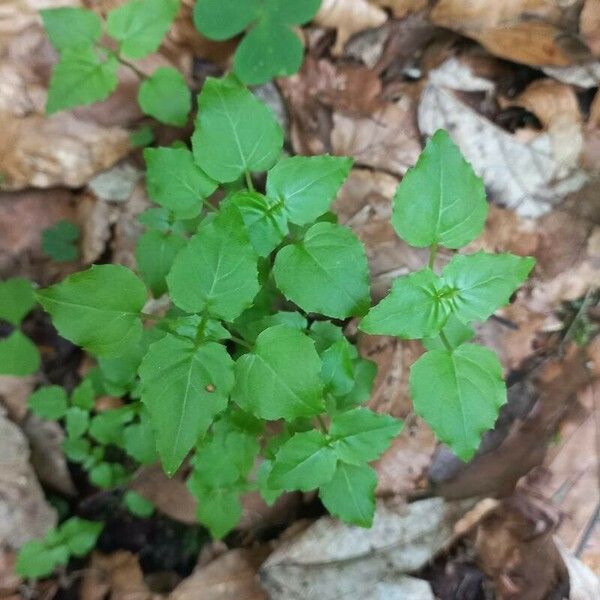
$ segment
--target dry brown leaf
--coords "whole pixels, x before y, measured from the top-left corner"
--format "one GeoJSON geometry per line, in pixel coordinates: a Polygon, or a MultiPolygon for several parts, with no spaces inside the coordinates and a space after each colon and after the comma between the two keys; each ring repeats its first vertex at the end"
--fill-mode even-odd
{"type": "Polygon", "coordinates": [[[491,3],[487,0],[440,0],[431,13],[431,18],[434,23],[457,31],[478,41],[492,53],[502,58],[526,64],[542,66],[567,66],[588,55],[589,51],[578,39],[575,32],[571,33],[562,25],[566,25],[567,17],[558,1],[550,0],[512,0],[491,3]]]}
{"type": "Polygon", "coordinates": [[[600,2],[597,0],[586,0],[580,15],[580,33],[591,50],[596,56],[600,55],[600,2]]]}
{"type": "Polygon", "coordinates": [[[186,579],[169,595],[168,600],[267,600],[267,596],[256,575],[257,569],[269,552],[264,548],[254,548],[250,550],[239,549],[230,551],[199,569],[186,579]]]}
{"type": "Polygon", "coordinates": [[[374,0],[375,3],[382,7],[391,9],[394,16],[399,19],[403,18],[410,14],[426,9],[429,3],[428,0],[374,0]]]}
{"type": "Polygon", "coordinates": [[[26,542],[42,536],[57,523],[57,513],[46,501],[42,490],[29,463],[29,448],[26,440],[19,428],[0,413],[0,547],[7,547],[11,549],[17,549],[26,542]]]}
{"type": "Polygon", "coordinates": [[[556,540],[556,544],[567,569],[569,574],[570,590],[569,600],[595,600],[600,597],[600,579],[583,563],[564,547],[560,540],[556,540]]]}
{"type": "Polygon", "coordinates": [[[600,61],[590,62],[589,61],[582,64],[578,64],[566,67],[544,67],[543,70],[545,74],[564,83],[587,89],[597,87],[600,80],[600,61]]]}
{"type": "Polygon", "coordinates": [[[299,534],[284,542],[266,561],[260,571],[262,581],[272,600],[285,600],[298,597],[307,600],[332,600],[342,598],[357,600],[371,600],[378,597],[378,585],[382,583],[397,584],[404,573],[416,571],[428,562],[452,537],[454,525],[474,502],[447,503],[437,497],[406,505],[378,501],[373,527],[368,529],[348,525],[329,517],[323,517],[299,534]]]}
{"type": "Polygon", "coordinates": [[[331,52],[338,56],[342,54],[346,42],[355,34],[366,29],[374,28],[383,25],[387,19],[385,11],[365,0],[324,0],[314,20],[317,25],[328,28],[335,28],[337,32],[336,42],[331,52]]]}
{"type": "Polygon", "coordinates": [[[152,593],[145,582],[137,557],[128,551],[119,551],[113,554],[105,555],[96,552],[92,554],[90,566],[85,570],[80,592],[80,600],[104,600],[108,597],[112,600],[158,600],[163,597],[152,593]]]}
{"type": "Polygon", "coordinates": [[[407,94],[397,102],[384,104],[368,117],[355,118],[339,112],[334,113],[331,141],[334,154],[353,156],[357,165],[365,166],[402,176],[416,161],[421,150],[420,138],[416,124],[414,103],[407,94]]]}
{"type": "Polygon", "coordinates": [[[13,421],[19,423],[24,419],[28,411],[27,404],[27,399],[32,392],[35,386],[35,376],[30,376],[22,377],[7,375],[0,375],[0,410],[6,409],[9,417],[13,421]]]}
{"type": "Polygon", "coordinates": [[[521,140],[518,135],[513,135],[502,129],[477,112],[457,94],[457,89],[450,84],[452,73],[459,71],[456,61],[449,60],[430,74],[429,81],[423,92],[419,109],[419,125],[422,132],[431,136],[439,127],[449,130],[467,158],[484,180],[493,200],[515,210],[522,216],[538,216],[546,212],[568,194],[580,189],[588,179],[588,175],[579,168],[578,159],[583,147],[583,138],[580,125],[571,122],[547,132],[543,132],[531,139],[521,140]]]}

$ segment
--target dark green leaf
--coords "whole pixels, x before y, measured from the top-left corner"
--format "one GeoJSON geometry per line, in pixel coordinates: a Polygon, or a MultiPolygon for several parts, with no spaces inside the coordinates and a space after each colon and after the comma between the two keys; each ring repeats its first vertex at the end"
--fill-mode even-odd
{"type": "Polygon", "coordinates": [[[39,352],[36,345],[27,337],[21,332],[17,330],[12,332],[7,338],[0,340],[0,374],[22,376],[33,374],[39,369],[41,360],[39,352]]]}
{"type": "Polygon", "coordinates": [[[322,366],[321,377],[325,385],[325,392],[329,392],[336,396],[342,396],[348,394],[354,386],[354,372],[355,368],[354,361],[357,355],[356,349],[344,338],[335,342],[321,354],[322,366]]]}
{"type": "Polygon", "coordinates": [[[62,220],[55,225],[42,231],[42,249],[45,254],[57,262],[66,262],[76,260],[79,254],[79,251],[76,243],[80,236],[80,231],[78,227],[72,223],[66,220],[62,220]]]}
{"type": "Polygon", "coordinates": [[[134,515],[141,518],[150,518],[154,512],[154,505],[144,497],[134,491],[128,490],[123,497],[123,501],[128,510],[134,515]]]}
{"type": "Polygon", "coordinates": [[[226,40],[241,32],[254,20],[258,17],[261,4],[260,0],[245,0],[241,2],[237,0],[197,0],[194,7],[193,17],[195,26],[200,33],[213,40],[226,40]]]}

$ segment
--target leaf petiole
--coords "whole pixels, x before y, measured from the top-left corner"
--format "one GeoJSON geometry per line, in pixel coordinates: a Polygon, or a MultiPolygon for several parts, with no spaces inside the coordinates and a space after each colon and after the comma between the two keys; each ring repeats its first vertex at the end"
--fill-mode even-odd
{"type": "Polygon", "coordinates": [[[439,335],[440,339],[442,342],[446,350],[451,353],[453,352],[453,349],[446,335],[443,330],[440,330],[439,335]]]}
{"type": "Polygon", "coordinates": [[[251,192],[254,192],[255,190],[252,180],[251,175],[249,171],[245,171],[245,179],[247,187],[251,192]]]}
{"type": "Polygon", "coordinates": [[[428,264],[429,269],[433,270],[435,261],[437,254],[438,248],[438,244],[433,243],[430,247],[430,252],[428,264]]]}

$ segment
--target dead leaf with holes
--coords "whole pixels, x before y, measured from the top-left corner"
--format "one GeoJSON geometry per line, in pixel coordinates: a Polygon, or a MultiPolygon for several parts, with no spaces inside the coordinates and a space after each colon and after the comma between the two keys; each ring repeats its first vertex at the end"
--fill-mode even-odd
{"type": "Polygon", "coordinates": [[[335,44],[331,51],[335,57],[342,54],[346,42],[355,34],[364,30],[378,27],[384,24],[388,18],[385,11],[366,0],[323,0],[320,8],[313,22],[322,27],[337,29],[337,35],[335,44]]]}

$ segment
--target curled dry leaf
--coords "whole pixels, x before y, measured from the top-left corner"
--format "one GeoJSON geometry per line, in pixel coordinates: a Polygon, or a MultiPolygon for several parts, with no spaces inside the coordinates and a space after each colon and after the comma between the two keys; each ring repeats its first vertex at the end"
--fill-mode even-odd
{"type": "Polygon", "coordinates": [[[440,127],[449,130],[467,158],[484,180],[493,200],[512,209],[524,216],[538,216],[546,212],[568,194],[581,188],[589,177],[578,167],[578,158],[583,146],[582,138],[573,127],[561,127],[553,132],[543,132],[532,139],[524,141],[502,129],[477,112],[457,95],[457,89],[450,86],[448,77],[456,68],[456,61],[447,61],[431,73],[429,81],[423,92],[419,109],[419,125],[422,132],[431,135],[440,127]]]}
{"type": "Polygon", "coordinates": [[[337,32],[336,43],[332,50],[333,54],[339,56],[342,52],[346,43],[351,36],[361,31],[383,25],[387,19],[387,15],[384,10],[370,3],[366,0],[323,0],[319,11],[314,20],[317,25],[328,28],[335,28],[337,32]]]}
{"type": "Polygon", "coordinates": [[[267,600],[267,596],[256,576],[256,572],[260,564],[267,556],[268,550],[264,548],[254,548],[250,550],[237,549],[230,551],[197,570],[185,580],[168,596],[168,600],[229,600],[234,598],[238,600],[267,600]]]}
{"type": "Polygon", "coordinates": [[[438,25],[447,27],[474,39],[496,56],[521,63],[540,66],[567,66],[589,56],[589,50],[579,39],[576,32],[570,31],[568,27],[568,13],[562,9],[560,2],[541,0],[513,0],[491,3],[486,0],[440,0],[431,12],[431,20],[438,25]]]}
{"type": "Polygon", "coordinates": [[[600,3],[595,0],[586,0],[580,15],[580,33],[591,50],[596,56],[600,56],[600,3]]]}
{"type": "Polygon", "coordinates": [[[17,426],[0,414],[0,546],[16,549],[32,539],[45,535],[46,531],[56,525],[57,519],[56,511],[48,505],[41,488],[29,463],[29,449],[25,438],[17,426]]]}
{"type": "Polygon", "coordinates": [[[283,543],[266,561],[260,571],[261,579],[271,599],[275,600],[301,597],[307,600],[331,600],[348,597],[358,600],[365,600],[376,597],[377,586],[383,581],[389,584],[397,584],[403,574],[417,570],[427,563],[451,538],[455,522],[472,506],[472,502],[447,503],[437,497],[400,506],[378,502],[373,526],[370,530],[347,525],[328,517],[323,517],[298,535],[283,543]]]}

